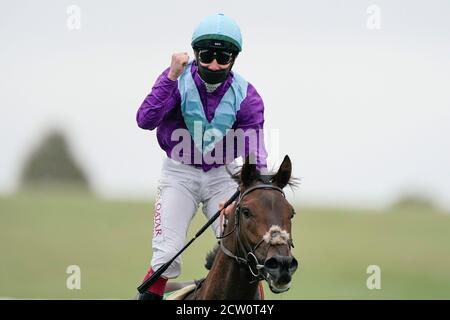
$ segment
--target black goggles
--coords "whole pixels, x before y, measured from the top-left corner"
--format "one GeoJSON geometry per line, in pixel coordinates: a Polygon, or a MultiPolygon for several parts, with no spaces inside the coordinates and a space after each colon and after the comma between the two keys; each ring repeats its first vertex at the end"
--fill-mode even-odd
{"type": "Polygon", "coordinates": [[[202,50],[199,50],[198,55],[200,62],[207,64],[212,63],[215,58],[217,62],[217,63],[223,65],[230,64],[233,58],[233,53],[221,50],[204,49],[200,49],[202,50]]]}

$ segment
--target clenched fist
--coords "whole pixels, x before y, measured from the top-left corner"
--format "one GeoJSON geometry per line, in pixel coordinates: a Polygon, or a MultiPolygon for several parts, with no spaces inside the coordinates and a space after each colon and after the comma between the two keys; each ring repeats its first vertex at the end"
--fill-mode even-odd
{"type": "Polygon", "coordinates": [[[189,60],[189,57],[186,51],[181,53],[176,53],[172,55],[172,57],[170,69],[168,74],[168,78],[174,81],[178,79],[178,78],[182,73],[189,60]]]}

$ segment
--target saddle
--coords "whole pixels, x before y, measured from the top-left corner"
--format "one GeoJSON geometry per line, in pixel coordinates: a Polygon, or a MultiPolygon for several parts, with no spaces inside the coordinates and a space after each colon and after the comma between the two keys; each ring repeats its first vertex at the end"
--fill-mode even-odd
{"type": "Polygon", "coordinates": [[[192,293],[198,288],[199,288],[205,279],[206,278],[201,278],[203,279],[186,282],[167,282],[166,288],[163,299],[166,300],[184,300],[188,295],[192,293]]]}

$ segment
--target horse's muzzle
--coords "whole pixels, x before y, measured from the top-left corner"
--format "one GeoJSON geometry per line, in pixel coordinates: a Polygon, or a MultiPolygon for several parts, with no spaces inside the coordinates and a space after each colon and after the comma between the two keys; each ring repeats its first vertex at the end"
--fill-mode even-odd
{"type": "Polygon", "coordinates": [[[275,255],[265,261],[264,265],[264,269],[267,273],[267,280],[270,288],[272,292],[277,293],[285,292],[289,289],[291,284],[292,276],[298,267],[298,263],[294,256],[287,256],[275,255]]]}

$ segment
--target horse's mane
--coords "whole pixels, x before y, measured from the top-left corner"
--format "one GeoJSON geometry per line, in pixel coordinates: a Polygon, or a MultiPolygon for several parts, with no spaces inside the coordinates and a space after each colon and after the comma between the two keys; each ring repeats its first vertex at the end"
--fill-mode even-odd
{"type": "Polygon", "coordinates": [[[207,270],[211,270],[213,264],[216,256],[219,250],[219,246],[217,243],[214,248],[207,254],[206,258],[205,267],[207,270]]]}

